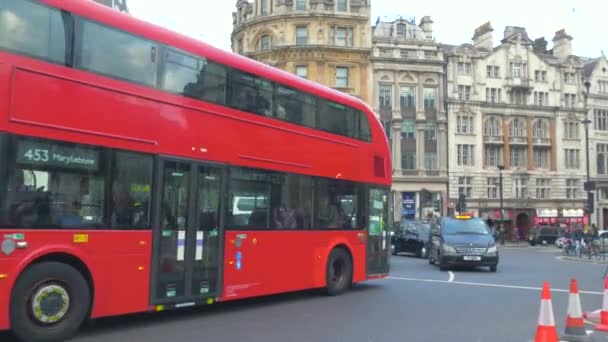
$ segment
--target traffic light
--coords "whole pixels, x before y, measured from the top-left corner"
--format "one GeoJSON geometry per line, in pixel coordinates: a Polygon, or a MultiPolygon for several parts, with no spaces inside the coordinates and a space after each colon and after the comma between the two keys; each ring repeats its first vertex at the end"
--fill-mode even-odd
{"type": "Polygon", "coordinates": [[[591,192],[589,192],[588,195],[587,202],[585,206],[585,209],[586,213],[591,214],[593,213],[594,209],[594,194],[591,192]]]}
{"type": "Polygon", "coordinates": [[[467,210],[466,205],[466,196],[464,193],[461,193],[460,192],[459,197],[456,207],[456,211],[461,212],[463,212],[467,210]]]}

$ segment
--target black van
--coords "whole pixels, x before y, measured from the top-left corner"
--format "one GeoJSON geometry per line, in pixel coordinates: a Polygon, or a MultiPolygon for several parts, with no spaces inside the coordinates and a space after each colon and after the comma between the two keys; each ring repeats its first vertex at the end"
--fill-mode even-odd
{"type": "Polygon", "coordinates": [[[469,266],[488,266],[492,272],[496,272],[499,259],[498,251],[495,240],[486,222],[480,218],[475,218],[468,216],[457,216],[440,218],[431,224],[431,241],[428,254],[429,263],[433,264],[438,263],[441,270],[445,270],[450,266],[458,265],[469,266]]]}

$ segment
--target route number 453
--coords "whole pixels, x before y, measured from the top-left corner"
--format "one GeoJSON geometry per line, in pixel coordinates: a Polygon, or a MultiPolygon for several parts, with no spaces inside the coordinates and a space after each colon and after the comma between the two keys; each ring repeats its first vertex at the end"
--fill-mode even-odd
{"type": "Polygon", "coordinates": [[[38,149],[29,149],[24,155],[24,156],[27,160],[34,161],[40,161],[45,162],[49,161],[49,152],[48,150],[38,149]]]}

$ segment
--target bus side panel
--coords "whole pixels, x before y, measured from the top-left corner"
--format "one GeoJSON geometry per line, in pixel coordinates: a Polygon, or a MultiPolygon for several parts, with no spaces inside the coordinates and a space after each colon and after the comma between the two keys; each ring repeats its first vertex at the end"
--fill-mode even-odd
{"type": "Polygon", "coordinates": [[[11,291],[20,273],[35,260],[52,253],[62,253],[71,255],[82,261],[89,269],[93,281],[94,291],[92,318],[145,311],[149,308],[149,297],[151,232],[81,231],[56,231],[0,230],[0,240],[15,233],[23,234],[22,239],[28,243],[27,249],[17,249],[10,255],[0,254],[0,274],[7,275],[0,282],[0,329],[9,327],[9,300],[11,291]]]}
{"type": "Polygon", "coordinates": [[[9,105],[10,94],[10,86],[11,66],[7,64],[2,63],[2,55],[0,55],[0,131],[6,130],[8,113],[10,104],[9,105]]]}
{"type": "Polygon", "coordinates": [[[224,279],[222,300],[228,300],[294,291],[323,287],[325,286],[326,262],[332,247],[341,244],[345,245],[353,255],[355,270],[354,281],[361,281],[365,279],[365,243],[359,236],[359,231],[344,232],[330,231],[228,231],[226,235],[224,265],[224,279]]]}

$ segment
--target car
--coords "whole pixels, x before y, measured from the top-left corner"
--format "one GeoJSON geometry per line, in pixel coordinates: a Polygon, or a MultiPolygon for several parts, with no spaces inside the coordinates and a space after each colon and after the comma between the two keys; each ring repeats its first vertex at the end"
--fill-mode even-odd
{"type": "Polygon", "coordinates": [[[398,229],[391,237],[391,242],[393,250],[393,255],[396,255],[400,253],[411,253],[421,258],[426,258],[428,249],[428,245],[430,241],[430,222],[424,221],[406,221],[401,223],[400,227],[398,229]]]}
{"type": "Polygon", "coordinates": [[[451,266],[480,266],[489,267],[491,272],[496,272],[499,261],[499,254],[497,249],[496,242],[486,221],[482,219],[468,215],[459,215],[454,217],[444,217],[437,220],[431,224],[431,241],[429,247],[428,256],[429,264],[439,264],[440,271],[446,270],[451,266]]]}

